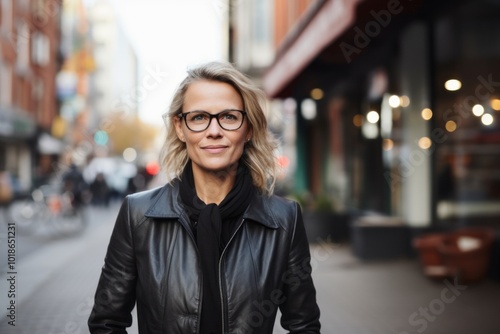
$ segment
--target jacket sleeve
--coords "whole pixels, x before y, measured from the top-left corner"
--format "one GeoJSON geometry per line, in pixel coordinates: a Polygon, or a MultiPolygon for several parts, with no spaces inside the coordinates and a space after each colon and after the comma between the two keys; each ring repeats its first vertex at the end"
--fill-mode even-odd
{"type": "Polygon", "coordinates": [[[136,298],[135,293],[137,272],[136,269],[132,231],[129,210],[129,200],[126,198],[118,214],[108,247],[102,270],[95,295],[93,308],[90,315],[88,322],[90,333],[95,334],[119,334],[126,333],[126,328],[132,324],[132,317],[131,312],[134,307],[136,298]]]}
{"type": "Polygon", "coordinates": [[[312,270],[309,246],[304,226],[301,210],[299,205],[295,202],[295,220],[294,229],[292,232],[292,239],[287,271],[284,277],[284,281],[283,290],[285,294],[285,301],[280,307],[282,315],[281,320],[282,327],[292,333],[320,333],[320,311],[316,301],[316,292],[311,275],[312,270]]]}

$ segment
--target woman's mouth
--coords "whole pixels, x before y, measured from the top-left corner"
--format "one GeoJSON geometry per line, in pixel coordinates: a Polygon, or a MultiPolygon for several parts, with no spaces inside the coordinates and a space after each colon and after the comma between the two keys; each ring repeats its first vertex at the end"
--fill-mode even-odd
{"type": "Polygon", "coordinates": [[[213,154],[217,154],[222,152],[223,151],[227,148],[227,146],[219,145],[212,145],[208,146],[202,147],[204,148],[202,149],[209,153],[213,154]]]}

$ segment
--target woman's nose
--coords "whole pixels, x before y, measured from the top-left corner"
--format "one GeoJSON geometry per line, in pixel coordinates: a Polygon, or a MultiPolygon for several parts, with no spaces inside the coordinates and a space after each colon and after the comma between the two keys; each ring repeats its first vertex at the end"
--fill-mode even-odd
{"type": "Polygon", "coordinates": [[[216,118],[214,117],[209,121],[209,125],[207,129],[207,130],[209,133],[213,133],[220,134],[222,130],[222,129],[219,124],[216,118]]]}

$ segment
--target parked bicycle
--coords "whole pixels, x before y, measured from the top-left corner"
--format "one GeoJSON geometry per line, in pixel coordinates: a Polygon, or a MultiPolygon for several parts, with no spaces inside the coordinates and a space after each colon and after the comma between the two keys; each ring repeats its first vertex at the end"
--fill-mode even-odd
{"type": "Polygon", "coordinates": [[[87,211],[85,203],[78,200],[70,191],[62,191],[51,185],[45,185],[33,190],[30,197],[22,199],[18,199],[12,202],[8,210],[10,220],[15,222],[18,233],[33,234],[41,231],[63,235],[71,235],[83,231],[87,224],[87,211]]]}

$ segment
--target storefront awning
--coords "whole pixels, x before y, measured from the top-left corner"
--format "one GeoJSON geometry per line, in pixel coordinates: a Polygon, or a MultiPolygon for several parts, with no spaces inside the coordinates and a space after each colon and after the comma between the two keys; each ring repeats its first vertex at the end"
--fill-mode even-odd
{"type": "Polygon", "coordinates": [[[297,33],[297,37],[285,47],[263,77],[263,88],[268,96],[274,97],[293,79],[327,46],[344,32],[355,20],[356,7],[359,0],[326,0],[318,12],[307,22],[302,30],[297,33]]]}

